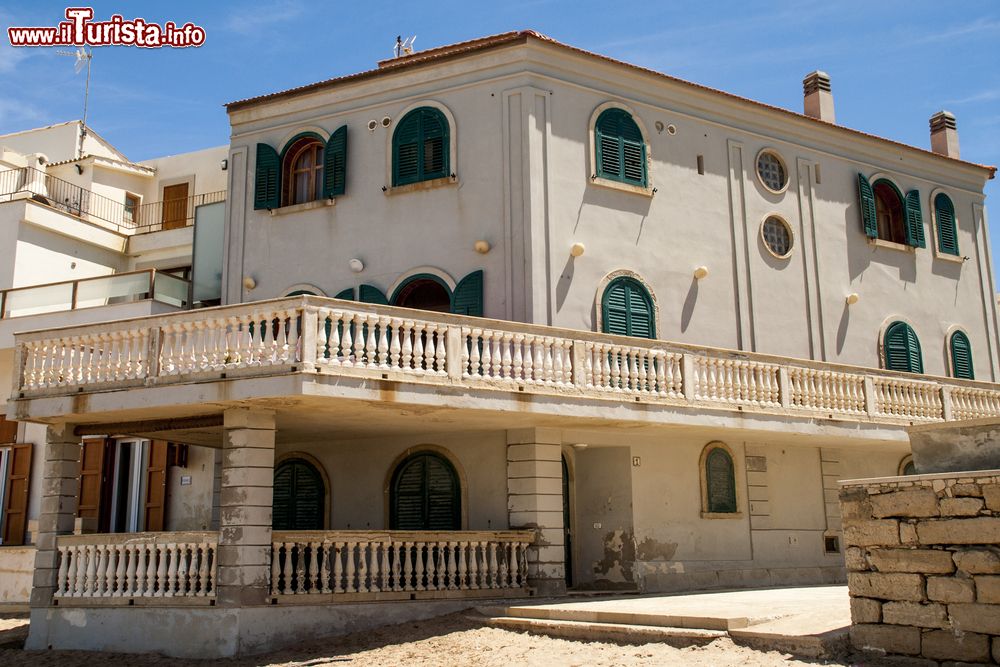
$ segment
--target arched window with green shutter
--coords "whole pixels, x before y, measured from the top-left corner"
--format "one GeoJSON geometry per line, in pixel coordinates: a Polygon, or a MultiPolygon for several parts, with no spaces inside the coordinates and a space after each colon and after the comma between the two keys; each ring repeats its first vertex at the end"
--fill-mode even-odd
{"type": "Polygon", "coordinates": [[[448,176],[450,172],[450,127],[447,119],[441,111],[432,107],[420,107],[407,113],[397,125],[392,138],[392,174],[393,186],[399,186],[448,176]]]}
{"type": "Polygon", "coordinates": [[[442,456],[432,452],[419,452],[408,457],[399,464],[393,474],[390,487],[390,530],[428,530],[441,531],[461,529],[461,492],[457,473],[451,463],[442,456]]]}
{"type": "Polygon", "coordinates": [[[922,355],[919,341],[913,329],[907,323],[896,321],[887,328],[884,339],[884,346],[885,368],[889,370],[902,371],[916,373],[923,373],[922,355]]]}
{"type": "Polygon", "coordinates": [[[602,328],[605,333],[632,336],[651,339],[655,338],[655,310],[653,300],[649,292],[641,282],[630,276],[621,276],[612,280],[606,287],[602,296],[602,328]]]}
{"type": "Polygon", "coordinates": [[[959,250],[957,236],[957,228],[953,201],[945,193],[939,193],[934,200],[935,220],[937,229],[938,251],[945,254],[959,256],[959,250]]]}
{"type": "Polygon", "coordinates": [[[974,373],[970,341],[965,333],[961,331],[956,331],[951,335],[949,344],[952,367],[952,373],[955,378],[975,380],[974,373]]]}
{"type": "Polygon", "coordinates": [[[273,483],[273,503],[272,526],[274,530],[324,530],[326,488],[322,476],[317,468],[303,458],[292,458],[281,462],[275,467],[273,483]]]}
{"type": "Polygon", "coordinates": [[[595,124],[595,150],[596,176],[602,178],[647,188],[648,183],[647,164],[647,148],[639,126],[628,112],[619,108],[608,108],[599,115],[595,124]]]}
{"type": "Polygon", "coordinates": [[[735,472],[732,456],[723,446],[715,445],[709,445],[709,449],[704,458],[704,511],[711,513],[737,513],[737,506],[735,472]]]}

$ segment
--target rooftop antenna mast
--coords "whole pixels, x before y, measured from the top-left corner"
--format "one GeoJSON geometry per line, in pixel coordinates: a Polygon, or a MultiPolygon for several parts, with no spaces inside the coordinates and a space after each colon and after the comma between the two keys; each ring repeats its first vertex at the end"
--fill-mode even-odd
{"type": "Polygon", "coordinates": [[[394,57],[398,58],[405,55],[409,55],[413,53],[413,44],[416,38],[416,34],[404,40],[401,36],[398,35],[394,47],[394,57]]]}
{"type": "Polygon", "coordinates": [[[86,76],[84,105],[82,122],[78,146],[77,147],[77,159],[83,156],[83,144],[87,131],[87,122],[89,98],[89,88],[93,50],[83,46],[74,51],[57,51],[56,54],[64,56],[71,56],[75,58],[74,72],[78,74],[85,66],[87,72],[86,76]]]}

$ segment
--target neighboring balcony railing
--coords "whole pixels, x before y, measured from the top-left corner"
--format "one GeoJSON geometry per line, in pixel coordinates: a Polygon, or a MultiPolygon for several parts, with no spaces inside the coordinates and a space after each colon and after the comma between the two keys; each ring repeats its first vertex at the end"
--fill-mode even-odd
{"type": "Polygon", "coordinates": [[[193,599],[213,599],[216,593],[217,532],[170,532],[73,535],[57,536],[57,547],[59,558],[55,597],[57,601],[102,599],[127,605],[138,599],[186,598],[193,599]]]}
{"type": "Polygon", "coordinates": [[[918,375],[651,340],[304,296],[16,335],[16,398],[222,378],[235,369],[246,369],[229,377],[282,372],[313,372],[393,381],[618,401],[889,423],[950,420],[1000,416],[1000,386],[990,383],[918,375]]]}
{"type": "Polygon", "coordinates": [[[31,167],[0,171],[0,203],[25,197],[85,220],[109,224],[122,233],[135,234],[189,226],[193,223],[196,209],[201,205],[226,201],[226,191],[199,194],[188,197],[144,204],[134,207],[120,201],[96,193],[31,167]]]}
{"type": "Polygon", "coordinates": [[[272,538],[271,591],[274,596],[303,596],[305,603],[325,595],[351,600],[364,599],[413,599],[431,597],[499,596],[514,593],[524,595],[527,587],[527,549],[534,539],[534,531],[275,531],[272,538]]]}
{"type": "Polygon", "coordinates": [[[146,300],[153,300],[182,308],[189,306],[190,281],[152,269],[40,285],[0,290],[0,318],[4,319],[146,300]]]}

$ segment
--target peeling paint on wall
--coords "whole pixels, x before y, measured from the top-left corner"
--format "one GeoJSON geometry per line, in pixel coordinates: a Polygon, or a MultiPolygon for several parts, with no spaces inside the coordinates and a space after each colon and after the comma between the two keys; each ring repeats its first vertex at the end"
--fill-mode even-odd
{"type": "Polygon", "coordinates": [[[673,559],[678,547],[678,543],[673,542],[659,542],[650,537],[648,537],[641,542],[637,544],[636,552],[638,560],[643,561],[669,561],[673,559]]]}
{"type": "Polygon", "coordinates": [[[636,546],[632,530],[616,529],[605,535],[603,542],[604,550],[603,558],[593,563],[593,573],[598,576],[594,579],[596,584],[605,583],[634,583],[634,566],[636,558],[636,546]]]}

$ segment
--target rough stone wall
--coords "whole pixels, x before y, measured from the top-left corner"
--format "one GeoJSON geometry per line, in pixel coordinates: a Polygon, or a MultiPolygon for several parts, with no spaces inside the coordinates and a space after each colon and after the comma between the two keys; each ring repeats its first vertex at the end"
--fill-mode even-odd
{"type": "Polygon", "coordinates": [[[909,657],[913,664],[959,661],[967,663],[1000,663],[1000,470],[851,481],[842,483],[840,495],[844,527],[845,555],[852,614],[851,640],[856,649],[909,657]]]}

